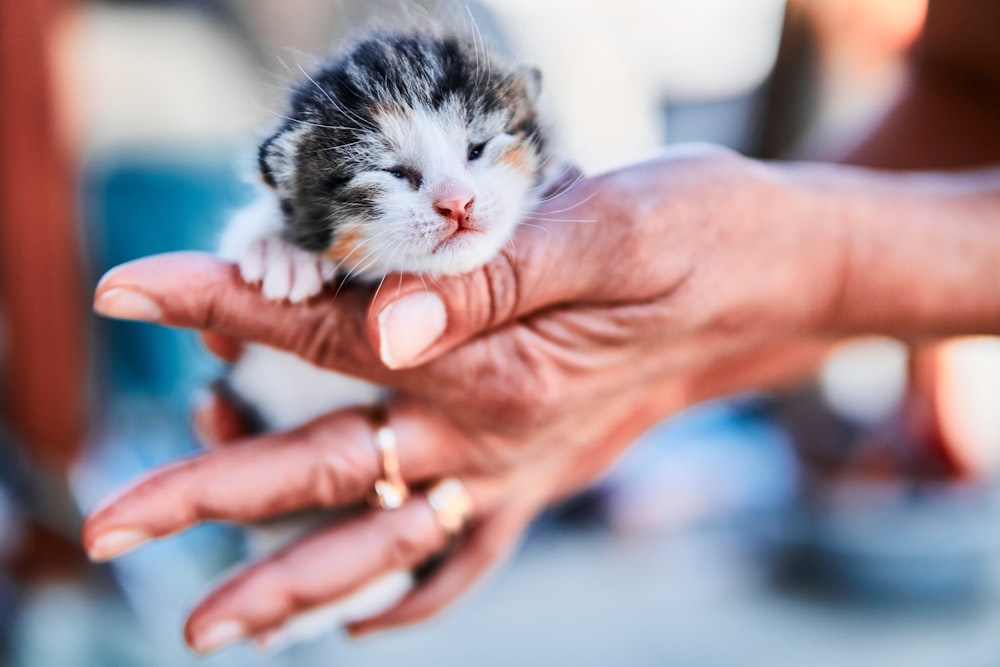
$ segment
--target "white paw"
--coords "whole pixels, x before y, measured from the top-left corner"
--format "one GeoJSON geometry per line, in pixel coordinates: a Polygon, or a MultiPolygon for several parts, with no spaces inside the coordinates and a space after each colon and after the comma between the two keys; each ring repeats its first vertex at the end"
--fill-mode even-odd
{"type": "Polygon", "coordinates": [[[332,263],[320,255],[300,249],[286,241],[277,234],[270,234],[250,242],[239,259],[239,267],[242,278],[248,283],[261,284],[263,296],[271,300],[287,300],[293,303],[299,303],[321,292],[325,282],[331,281],[335,276],[336,270],[332,263]]]}
{"type": "Polygon", "coordinates": [[[284,222],[273,196],[263,196],[250,205],[236,213],[221,238],[219,254],[222,258],[237,263],[242,277],[248,283],[261,284],[263,293],[268,299],[301,302],[319,293],[325,283],[330,283],[336,278],[337,268],[334,262],[317,254],[302,250],[284,240],[280,233],[284,222]]]}

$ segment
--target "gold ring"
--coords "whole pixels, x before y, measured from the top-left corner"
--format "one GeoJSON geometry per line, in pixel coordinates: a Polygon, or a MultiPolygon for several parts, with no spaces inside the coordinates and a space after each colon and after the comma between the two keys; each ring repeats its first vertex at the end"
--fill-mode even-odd
{"type": "Polygon", "coordinates": [[[473,504],[472,497],[459,479],[450,476],[439,481],[427,491],[426,498],[429,504],[434,511],[439,524],[445,532],[452,536],[456,535],[462,531],[473,513],[473,504]]]}
{"type": "Polygon", "coordinates": [[[381,478],[376,481],[371,492],[368,497],[368,502],[373,508],[389,510],[399,508],[409,497],[410,491],[401,474],[396,445],[397,441],[395,432],[388,422],[384,409],[379,405],[373,412],[373,444],[379,456],[382,473],[381,478]]]}

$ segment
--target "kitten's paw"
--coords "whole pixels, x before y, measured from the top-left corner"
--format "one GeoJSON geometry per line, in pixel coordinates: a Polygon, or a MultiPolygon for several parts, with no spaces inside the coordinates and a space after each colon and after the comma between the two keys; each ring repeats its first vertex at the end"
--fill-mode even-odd
{"type": "Polygon", "coordinates": [[[261,284],[263,296],[271,300],[287,300],[293,303],[299,303],[321,292],[324,284],[335,277],[335,268],[332,272],[329,267],[330,262],[320,255],[297,248],[276,234],[262,237],[250,243],[245,250],[239,262],[240,275],[248,283],[261,284]]]}

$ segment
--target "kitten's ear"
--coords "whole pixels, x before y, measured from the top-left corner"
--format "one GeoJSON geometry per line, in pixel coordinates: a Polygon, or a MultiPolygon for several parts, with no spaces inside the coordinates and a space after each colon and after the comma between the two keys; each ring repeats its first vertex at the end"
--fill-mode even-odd
{"type": "Polygon", "coordinates": [[[308,126],[300,126],[294,130],[290,125],[285,125],[261,143],[258,149],[258,164],[262,179],[269,186],[274,189],[278,189],[281,184],[290,184],[294,174],[294,159],[297,147],[308,126]]]}
{"type": "Polygon", "coordinates": [[[265,139],[258,147],[258,165],[261,176],[265,184],[274,189],[278,185],[274,174],[274,169],[271,164],[272,155],[271,151],[281,133],[279,132],[265,139]]]}
{"type": "Polygon", "coordinates": [[[535,104],[541,92],[542,78],[542,73],[538,68],[526,66],[521,68],[520,76],[523,82],[525,93],[531,104],[535,104]]]}

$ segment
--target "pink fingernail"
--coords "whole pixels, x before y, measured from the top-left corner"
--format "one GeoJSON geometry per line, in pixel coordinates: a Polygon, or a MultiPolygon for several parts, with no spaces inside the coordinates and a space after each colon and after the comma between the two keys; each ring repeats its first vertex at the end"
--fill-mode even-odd
{"type": "Polygon", "coordinates": [[[88,551],[88,556],[92,561],[101,562],[114,558],[134,549],[150,539],[150,535],[144,531],[131,529],[124,529],[110,532],[96,539],[94,543],[88,551]]]}
{"type": "Polygon", "coordinates": [[[192,648],[199,653],[210,653],[246,638],[247,634],[245,626],[239,621],[232,620],[218,621],[192,640],[192,648]]]}
{"type": "Polygon", "coordinates": [[[159,305],[144,295],[132,290],[121,288],[113,288],[100,295],[94,304],[94,309],[98,314],[119,319],[156,322],[162,320],[163,312],[159,305]]]}
{"type": "Polygon", "coordinates": [[[378,318],[380,343],[380,356],[383,363],[390,368],[398,368],[406,366],[417,358],[437,340],[444,331],[447,323],[447,314],[443,303],[437,295],[431,292],[417,292],[401,298],[383,309],[378,318]]]}

